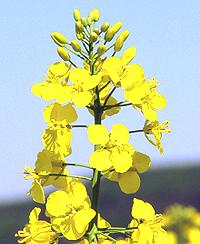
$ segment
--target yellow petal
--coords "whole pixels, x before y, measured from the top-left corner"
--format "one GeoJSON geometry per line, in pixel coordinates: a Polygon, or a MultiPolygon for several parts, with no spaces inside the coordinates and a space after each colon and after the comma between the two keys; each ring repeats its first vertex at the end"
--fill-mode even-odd
{"type": "Polygon", "coordinates": [[[123,193],[129,194],[137,192],[140,186],[140,178],[137,173],[138,172],[130,171],[128,172],[124,173],[120,175],[119,182],[120,190],[121,188],[122,192],[125,192],[123,193]]]}
{"type": "Polygon", "coordinates": [[[111,168],[112,167],[112,163],[110,159],[110,152],[108,150],[102,149],[104,150],[98,150],[92,153],[90,157],[89,164],[93,167],[100,171],[107,170],[111,168]]]}
{"type": "Polygon", "coordinates": [[[30,212],[29,219],[29,223],[33,224],[34,223],[38,221],[38,218],[41,211],[41,209],[37,207],[36,207],[30,212]]]}
{"type": "Polygon", "coordinates": [[[153,219],[154,215],[155,215],[155,211],[152,205],[148,203],[143,201],[136,198],[134,198],[134,202],[132,208],[132,216],[137,219],[140,220],[138,219],[148,220],[146,221],[153,219]]]}
{"type": "Polygon", "coordinates": [[[61,217],[65,215],[72,210],[68,207],[70,204],[70,200],[69,196],[66,192],[62,190],[58,190],[58,191],[51,193],[47,199],[46,208],[47,211],[50,216],[55,217],[61,217]]]}
{"type": "Polygon", "coordinates": [[[51,123],[62,122],[66,124],[71,123],[77,120],[77,114],[71,103],[68,104],[63,106],[57,103],[53,103],[45,108],[43,113],[44,119],[49,126],[53,125],[51,123]]]}
{"type": "Polygon", "coordinates": [[[102,70],[105,70],[108,74],[115,85],[119,82],[121,77],[123,68],[123,64],[121,60],[122,59],[120,59],[116,57],[111,57],[106,59],[102,66],[102,70]]]}
{"type": "Polygon", "coordinates": [[[130,168],[132,164],[132,160],[131,153],[130,155],[127,151],[121,150],[116,150],[118,149],[114,150],[113,150],[111,154],[111,160],[116,171],[116,172],[120,173],[124,173],[124,172],[128,171],[129,167],[130,168]]]}
{"type": "Polygon", "coordinates": [[[124,51],[121,57],[121,59],[123,63],[123,64],[127,65],[128,64],[132,61],[136,54],[136,48],[133,46],[129,48],[124,51]]]}
{"type": "Polygon", "coordinates": [[[154,121],[157,120],[157,112],[149,105],[151,104],[145,103],[143,104],[142,105],[142,111],[146,119],[150,121],[154,121]]]}
{"type": "Polygon", "coordinates": [[[110,138],[112,142],[116,142],[122,144],[127,144],[129,140],[130,136],[128,128],[122,124],[116,124],[112,126],[112,128],[110,138]]]}
{"type": "Polygon", "coordinates": [[[91,143],[95,145],[96,144],[103,144],[103,145],[107,143],[109,140],[109,133],[107,129],[102,125],[89,125],[88,128],[87,135],[88,133],[88,138],[91,143]]]}
{"type": "Polygon", "coordinates": [[[48,73],[48,75],[52,75],[60,77],[65,76],[68,72],[70,68],[65,62],[57,62],[49,66],[48,73]]]}
{"type": "Polygon", "coordinates": [[[39,203],[44,204],[45,202],[45,198],[44,191],[41,185],[37,179],[35,179],[32,184],[32,186],[29,192],[31,194],[34,201],[39,203]]]}
{"type": "Polygon", "coordinates": [[[74,217],[73,215],[74,227],[78,233],[83,233],[87,227],[87,226],[92,219],[93,219],[96,214],[96,212],[92,209],[83,209],[75,213],[74,217]]]}
{"type": "Polygon", "coordinates": [[[92,93],[89,91],[85,91],[81,92],[76,92],[72,93],[72,100],[74,103],[78,108],[82,108],[86,106],[92,101],[93,97],[92,93]]]}
{"type": "Polygon", "coordinates": [[[151,160],[150,161],[150,157],[145,154],[139,152],[135,152],[133,156],[133,166],[137,171],[139,173],[143,173],[147,171],[149,169],[151,160]]]}
{"type": "Polygon", "coordinates": [[[132,64],[128,66],[124,76],[122,80],[121,78],[121,87],[125,89],[126,90],[132,89],[138,86],[139,86],[145,82],[144,70],[143,69],[140,65],[136,64],[132,64]]]}

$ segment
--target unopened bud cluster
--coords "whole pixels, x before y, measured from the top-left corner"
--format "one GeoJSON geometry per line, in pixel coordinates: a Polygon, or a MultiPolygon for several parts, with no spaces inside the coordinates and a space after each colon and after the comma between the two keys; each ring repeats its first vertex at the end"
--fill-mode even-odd
{"type": "Polygon", "coordinates": [[[98,59],[100,57],[113,47],[114,53],[119,52],[122,48],[124,44],[130,33],[128,30],[122,31],[117,37],[117,33],[118,33],[122,27],[122,23],[119,21],[112,25],[106,21],[98,28],[97,23],[100,17],[100,12],[98,9],[94,8],[88,15],[87,17],[82,17],[79,9],[75,9],[73,14],[75,22],[75,27],[76,39],[71,40],[71,42],[67,42],[66,37],[62,34],[58,32],[52,32],[51,36],[54,42],[58,45],[57,52],[60,57],[65,61],[70,61],[70,57],[69,52],[71,52],[80,56],[85,57],[84,54],[88,53],[90,49],[96,50],[94,57],[98,59]],[[114,40],[115,36],[116,38],[113,44],[109,43],[114,40]]]}

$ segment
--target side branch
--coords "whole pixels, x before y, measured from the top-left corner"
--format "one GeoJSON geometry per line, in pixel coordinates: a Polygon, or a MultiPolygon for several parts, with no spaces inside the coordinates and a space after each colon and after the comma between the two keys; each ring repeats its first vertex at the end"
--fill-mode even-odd
{"type": "Polygon", "coordinates": [[[142,132],[144,132],[144,130],[142,129],[138,129],[140,130],[135,130],[129,131],[130,134],[142,132]]]}

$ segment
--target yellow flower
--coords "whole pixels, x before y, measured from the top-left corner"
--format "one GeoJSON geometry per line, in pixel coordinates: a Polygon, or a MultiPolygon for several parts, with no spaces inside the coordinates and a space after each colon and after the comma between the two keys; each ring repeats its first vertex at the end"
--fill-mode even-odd
{"type": "Polygon", "coordinates": [[[137,64],[133,64],[127,65],[124,64],[125,61],[123,61],[119,58],[115,57],[111,57],[106,59],[102,66],[102,70],[107,72],[115,86],[119,86],[126,90],[132,89],[140,85],[144,82],[145,82],[144,72],[141,66],[137,64]]]}
{"type": "Polygon", "coordinates": [[[163,153],[163,149],[161,141],[162,135],[162,133],[169,133],[171,131],[168,127],[168,123],[170,122],[166,120],[161,123],[160,123],[157,121],[149,121],[147,119],[144,125],[143,130],[145,134],[145,136],[149,142],[158,148],[161,154],[163,153]],[[149,135],[153,135],[154,136],[154,140],[152,140],[149,136],[149,135]]]}
{"type": "Polygon", "coordinates": [[[95,87],[100,83],[101,79],[101,75],[97,74],[98,75],[91,75],[89,71],[90,70],[84,69],[76,68],[70,72],[70,79],[72,83],[72,100],[75,105],[80,108],[87,106],[92,100],[93,98],[93,90],[91,90],[95,87]]]}
{"type": "Polygon", "coordinates": [[[29,167],[30,166],[25,166],[24,174],[24,178],[27,179],[31,179],[31,178],[35,179],[33,180],[31,188],[27,194],[27,195],[31,195],[34,201],[39,203],[44,204],[45,202],[45,198],[44,191],[42,187],[40,178],[35,170],[29,167]]]}
{"type": "Polygon", "coordinates": [[[52,185],[58,188],[64,188],[68,184],[71,179],[70,177],[67,177],[69,174],[68,170],[64,168],[63,162],[64,163],[66,164],[66,160],[60,159],[59,155],[55,155],[55,154],[45,149],[43,151],[38,153],[37,158],[37,160],[35,164],[35,173],[36,171],[38,175],[41,175],[40,180],[41,178],[41,185],[44,186],[52,185]],[[59,174],[66,175],[66,177],[64,176],[53,176],[49,174],[59,174]]]}
{"type": "Polygon", "coordinates": [[[135,107],[141,109],[142,112],[147,120],[153,121],[157,120],[157,110],[159,109],[163,109],[166,105],[166,101],[165,97],[157,92],[156,89],[159,85],[156,81],[153,77],[150,81],[141,83],[136,87],[130,88],[132,89],[126,89],[124,92],[125,99],[131,102],[135,107]]]}
{"type": "Polygon", "coordinates": [[[132,164],[132,156],[134,152],[133,147],[128,142],[130,137],[128,129],[122,124],[115,124],[112,128],[111,133],[109,133],[105,126],[99,125],[90,125],[88,128],[88,138],[93,145],[99,145],[99,149],[93,152],[90,157],[90,165],[100,171],[109,170],[114,169],[116,172],[121,173],[128,171],[132,164]]]}
{"type": "Polygon", "coordinates": [[[123,193],[129,194],[137,192],[140,186],[140,179],[139,174],[142,173],[146,172],[149,169],[150,165],[150,158],[146,155],[142,153],[138,152],[135,151],[132,158],[132,165],[130,169],[127,172],[123,173],[117,173],[117,172],[113,170],[110,171],[106,171],[103,175],[110,180],[118,182],[120,188],[123,193]]]}
{"type": "Polygon", "coordinates": [[[45,244],[54,243],[54,244],[58,243],[57,240],[58,237],[57,237],[56,233],[52,230],[51,225],[51,224],[45,221],[41,220],[38,219],[41,209],[36,207],[31,212],[29,216],[29,223],[25,225],[25,226],[23,230],[19,230],[16,236],[20,237],[20,238],[17,243],[35,244],[39,243],[38,244],[42,243],[45,244]]]}
{"type": "Polygon", "coordinates": [[[132,215],[133,219],[129,225],[129,227],[138,227],[132,234],[132,239],[135,243],[142,244],[147,244],[152,243],[157,244],[161,244],[160,242],[161,238],[166,238],[166,232],[162,227],[163,223],[163,219],[162,215],[158,214],[155,214],[155,211],[152,205],[136,198],[134,198],[134,202],[132,208],[132,215]]]}
{"type": "Polygon", "coordinates": [[[88,227],[89,222],[93,219],[96,214],[94,210],[90,208],[90,202],[86,190],[85,186],[78,180],[71,180],[64,190],[59,190],[55,192],[50,194],[47,200],[46,209],[48,215],[51,219],[52,225],[55,230],[59,233],[61,233],[69,240],[76,240],[82,237],[85,233],[88,227]]]}
{"type": "Polygon", "coordinates": [[[71,88],[67,83],[68,78],[69,76],[69,72],[71,67],[66,64],[67,63],[61,62],[57,62],[49,66],[48,72],[46,76],[46,80],[42,82],[34,84],[32,87],[32,93],[35,95],[40,97],[46,101],[52,100],[54,99],[59,103],[63,103],[68,102],[71,98],[71,88]]]}
{"type": "Polygon", "coordinates": [[[58,188],[64,188],[68,184],[71,179],[71,177],[67,177],[70,173],[65,169],[63,165],[64,161],[60,159],[59,155],[56,155],[49,151],[45,149],[43,151],[38,153],[37,158],[37,160],[35,164],[35,169],[29,168],[31,167],[25,166],[25,168],[24,175],[25,179],[34,179],[32,183],[32,186],[27,195],[31,195],[34,201],[40,203],[45,203],[45,197],[44,193],[43,186],[53,185],[58,188]],[[62,176],[60,177],[56,176],[52,176],[49,174],[59,174],[66,175],[66,177],[62,176]]]}
{"type": "Polygon", "coordinates": [[[57,103],[54,103],[45,108],[43,115],[45,120],[49,126],[44,132],[42,138],[44,148],[54,153],[55,154],[59,154],[62,159],[71,153],[71,149],[70,145],[72,136],[71,129],[70,125],[68,124],[73,122],[77,119],[77,115],[76,112],[71,103],[63,106],[57,103]]]}

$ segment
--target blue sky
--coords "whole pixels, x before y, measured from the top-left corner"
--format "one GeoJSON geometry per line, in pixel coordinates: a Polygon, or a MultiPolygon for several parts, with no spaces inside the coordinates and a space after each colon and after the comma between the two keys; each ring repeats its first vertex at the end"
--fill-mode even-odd
{"type": "MultiPolygon", "coordinates": [[[[0,128],[1,134],[0,146],[1,150],[1,176],[0,199],[11,200],[17,197],[24,197],[31,183],[25,183],[21,172],[26,164],[33,166],[38,152],[42,149],[41,134],[46,126],[42,116],[42,110],[48,104],[31,94],[30,89],[32,84],[43,80],[43,76],[51,63],[60,60],[56,53],[56,48],[49,35],[52,31],[58,31],[64,33],[70,41],[74,34],[74,26],[72,16],[74,8],[79,8],[83,16],[88,14],[91,9],[95,7],[99,8],[102,14],[101,21],[107,20],[112,24],[119,20],[124,23],[124,28],[131,32],[129,39],[126,43],[126,47],[135,45],[137,49],[137,55],[134,62],[141,64],[144,68],[147,77],[155,76],[161,84],[160,90],[168,99],[168,107],[159,114],[159,120],[169,119],[173,132],[163,137],[165,152],[164,156],[160,157],[159,153],[146,141],[142,135],[134,135],[131,139],[135,149],[145,152],[152,156],[152,167],[160,167],[186,164],[187,160],[200,160],[199,140],[200,136],[199,124],[200,118],[200,70],[199,66],[200,62],[200,0],[184,1],[135,0],[111,1],[107,0],[93,1],[41,0],[30,1],[20,0],[14,6],[13,1],[0,1],[0,19],[1,41],[0,50],[1,56],[0,60],[1,66],[0,70],[1,78],[0,86],[1,98],[0,110],[1,116],[0,128]]],[[[73,151],[69,161],[86,162],[92,148],[87,141],[84,130],[74,130],[73,151]]],[[[143,124],[143,120],[136,111],[131,112],[126,108],[118,115],[104,123],[110,128],[112,123],[124,123],[131,129],[139,129],[143,124]]],[[[79,123],[92,123],[92,118],[88,116],[87,111],[83,110],[79,113],[79,123]]]]}

